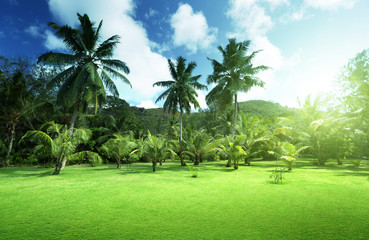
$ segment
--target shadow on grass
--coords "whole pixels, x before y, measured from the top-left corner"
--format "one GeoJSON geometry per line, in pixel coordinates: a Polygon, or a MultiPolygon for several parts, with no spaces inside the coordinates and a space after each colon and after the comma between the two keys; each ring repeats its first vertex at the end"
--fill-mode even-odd
{"type": "Polygon", "coordinates": [[[22,167],[10,167],[8,168],[4,168],[0,170],[0,178],[5,178],[24,177],[43,177],[52,176],[54,169],[48,168],[47,169],[43,168],[30,167],[26,168],[22,167]]]}

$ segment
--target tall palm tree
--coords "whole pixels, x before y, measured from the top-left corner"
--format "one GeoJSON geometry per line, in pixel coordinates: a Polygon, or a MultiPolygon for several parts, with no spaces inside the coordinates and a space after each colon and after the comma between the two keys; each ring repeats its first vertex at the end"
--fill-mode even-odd
{"type": "Polygon", "coordinates": [[[186,67],[186,59],[180,56],[177,60],[175,65],[169,58],[168,61],[169,69],[173,80],[165,81],[160,81],[153,84],[153,86],[157,86],[166,87],[167,89],[157,98],[156,103],[161,100],[165,99],[163,107],[165,111],[175,114],[179,111],[180,115],[180,157],[182,166],[186,165],[183,160],[182,154],[183,128],[183,124],[182,120],[184,112],[190,113],[191,109],[191,103],[195,109],[200,108],[200,106],[196,98],[199,95],[196,93],[196,89],[201,90],[208,88],[204,85],[199,83],[198,81],[201,75],[192,76],[192,73],[196,66],[197,66],[195,62],[190,62],[186,67]]]}
{"type": "Polygon", "coordinates": [[[87,14],[83,15],[77,14],[80,24],[79,29],[74,29],[67,25],[61,26],[54,23],[48,23],[56,32],[56,35],[62,39],[70,53],[55,53],[51,52],[41,55],[37,61],[53,66],[64,66],[64,70],[59,73],[50,81],[49,85],[51,86],[61,81],[63,82],[58,92],[57,99],[57,103],[74,109],[70,126],[70,134],[72,134],[78,111],[81,104],[86,102],[95,107],[95,114],[99,105],[105,100],[106,94],[106,89],[115,96],[119,95],[116,85],[111,77],[120,79],[125,83],[131,86],[129,81],[120,71],[128,75],[129,69],[124,61],[113,59],[113,51],[119,42],[120,37],[116,34],[99,44],[101,26],[103,25],[101,20],[97,28],[90,20],[87,14]]]}
{"type": "Polygon", "coordinates": [[[247,54],[248,48],[249,50],[250,41],[237,42],[234,38],[228,40],[229,42],[224,50],[221,46],[218,46],[219,51],[222,53],[223,59],[222,63],[210,58],[207,58],[211,61],[213,68],[213,74],[209,75],[207,81],[208,84],[214,83],[217,84],[208,94],[206,98],[207,103],[216,102],[221,108],[231,104],[234,98],[234,114],[232,130],[232,139],[234,139],[238,108],[237,97],[238,92],[247,92],[254,86],[264,87],[264,82],[254,75],[260,72],[269,69],[269,68],[263,65],[254,67],[252,60],[259,51],[255,51],[248,55],[247,54]]]}

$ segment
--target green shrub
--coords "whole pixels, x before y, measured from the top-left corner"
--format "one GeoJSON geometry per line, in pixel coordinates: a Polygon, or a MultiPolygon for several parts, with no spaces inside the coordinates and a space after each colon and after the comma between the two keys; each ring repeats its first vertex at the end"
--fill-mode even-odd
{"type": "Polygon", "coordinates": [[[282,184],[285,179],[285,177],[283,175],[285,171],[285,169],[283,168],[278,168],[276,167],[272,172],[269,177],[270,178],[269,183],[276,184],[282,184]]]}
{"type": "Polygon", "coordinates": [[[191,177],[196,178],[198,177],[199,168],[191,166],[190,169],[191,177]]]}
{"type": "Polygon", "coordinates": [[[361,164],[361,160],[352,160],[352,162],[355,168],[359,168],[360,164],[361,164]]]}

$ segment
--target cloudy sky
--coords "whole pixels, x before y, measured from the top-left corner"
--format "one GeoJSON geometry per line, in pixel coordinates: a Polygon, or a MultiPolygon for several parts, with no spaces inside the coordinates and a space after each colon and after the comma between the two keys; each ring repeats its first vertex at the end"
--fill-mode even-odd
{"type": "MultiPolygon", "coordinates": [[[[341,68],[360,51],[369,48],[369,1],[364,0],[181,0],[56,0],[0,0],[0,55],[9,57],[16,56],[28,56],[35,59],[41,54],[50,51],[57,52],[66,50],[48,26],[48,22],[55,22],[61,25],[67,24],[76,27],[78,23],[76,12],[88,14],[95,23],[103,20],[102,34],[104,39],[116,34],[121,35],[121,43],[116,50],[116,57],[126,62],[132,72],[128,76],[133,88],[116,81],[121,97],[133,105],[147,107],[161,107],[162,101],[155,104],[155,100],[163,89],[151,87],[154,82],[170,79],[167,63],[168,58],[174,59],[181,56],[198,64],[193,74],[202,74],[201,82],[205,84],[207,76],[213,71],[207,57],[222,60],[216,46],[226,46],[228,38],[235,37],[238,41],[251,40],[252,44],[250,51],[262,49],[255,59],[255,65],[267,65],[273,69],[259,75],[266,83],[264,88],[254,88],[249,92],[240,96],[240,100],[260,99],[273,101],[292,107],[298,106],[296,97],[303,99],[309,94],[315,95],[331,91],[334,87],[334,81],[341,68]]],[[[198,92],[202,107],[206,107],[204,98],[207,92],[198,92]]]]}

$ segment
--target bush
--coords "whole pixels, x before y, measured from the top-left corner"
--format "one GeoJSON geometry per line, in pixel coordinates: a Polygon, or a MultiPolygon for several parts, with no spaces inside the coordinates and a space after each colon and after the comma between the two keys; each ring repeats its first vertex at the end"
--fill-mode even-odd
{"type": "Polygon", "coordinates": [[[272,172],[270,176],[268,177],[270,178],[269,183],[276,184],[282,184],[285,179],[285,176],[284,178],[283,174],[285,171],[285,169],[284,168],[278,169],[280,168],[275,168],[272,172]]]}
{"type": "Polygon", "coordinates": [[[191,177],[196,178],[198,177],[199,168],[191,166],[191,168],[190,166],[191,177]]]}
{"type": "Polygon", "coordinates": [[[20,153],[18,152],[10,156],[9,160],[10,162],[10,164],[15,165],[21,166],[24,165],[33,165],[38,162],[38,159],[36,155],[34,154],[32,154],[27,157],[24,156],[20,153]]]}
{"type": "Polygon", "coordinates": [[[361,164],[361,160],[352,160],[352,162],[355,168],[359,168],[360,164],[361,164]]]}

